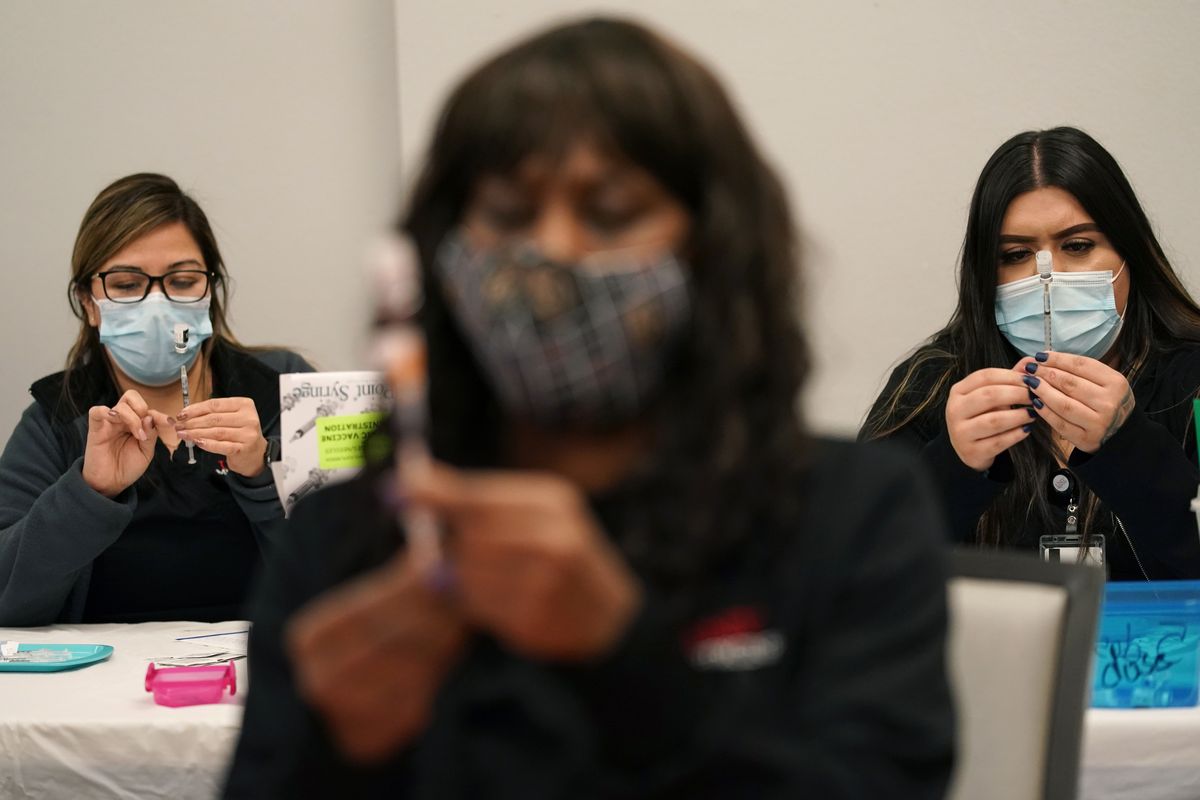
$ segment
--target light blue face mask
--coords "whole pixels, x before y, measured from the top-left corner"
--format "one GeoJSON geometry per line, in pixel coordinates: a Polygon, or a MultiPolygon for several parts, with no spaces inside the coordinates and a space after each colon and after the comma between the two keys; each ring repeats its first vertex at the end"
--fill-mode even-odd
{"type": "Polygon", "coordinates": [[[1115,276],[1111,270],[1078,272],[1050,272],[1046,283],[1038,274],[997,287],[995,306],[995,318],[1000,331],[1019,353],[1029,356],[1047,349],[1045,321],[1045,285],[1049,286],[1050,332],[1049,349],[1101,359],[1117,341],[1124,319],[1117,311],[1112,284],[1125,268],[1123,263],[1115,276]]]}
{"type": "Polygon", "coordinates": [[[210,297],[191,303],[175,303],[159,292],[152,292],[139,303],[116,303],[107,299],[96,300],[100,315],[99,339],[122,371],[135,382],[147,386],[164,386],[179,380],[181,367],[190,367],[197,355],[201,344],[212,335],[213,329],[209,315],[210,297]],[[175,327],[178,323],[188,327],[187,342],[180,353],[175,346],[175,327]]]}

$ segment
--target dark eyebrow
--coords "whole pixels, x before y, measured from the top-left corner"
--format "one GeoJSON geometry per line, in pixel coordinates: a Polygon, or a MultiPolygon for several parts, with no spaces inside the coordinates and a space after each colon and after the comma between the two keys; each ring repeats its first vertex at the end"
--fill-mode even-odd
{"type": "MultiPolygon", "coordinates": [[[[187,259],[169,264],[166,271],[191,268],[204,270],[204,268],[200,261],[193,259],[187,259]]],[[[122,271],[120,272],[134,272],[142,274],[147,274],[143,268],[130,265],[114,265],[105,271],[110,272],[122,271]]]]}
{"type": "MultiPolygon", "coordinates": [[[[1084,232],[1100,232],[1099,226],[1094,223],[1090,222],[1076,225],[1067,228],[1054,234],[1052,238],[1058,240],[1065,239],[1073,235],[1084,232]]],[[[1036,237],[1031,237],[1011,235],[1001,235],[998,242],[1002,244],[1011,243],[1028,243],[1036,241],[1036,237]]]]}

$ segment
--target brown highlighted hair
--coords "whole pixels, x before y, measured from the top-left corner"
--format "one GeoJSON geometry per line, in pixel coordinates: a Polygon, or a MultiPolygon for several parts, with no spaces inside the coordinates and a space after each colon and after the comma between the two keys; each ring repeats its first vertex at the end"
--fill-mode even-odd
{"type": "Polygon", "coordinates": [[[175,181],[164,175],[152,173],[138,173],[118,179],[100,192],[85,213],[78,232],[71,259],[71,276],[68,293],[71,310],[81,322],[80,330],[67,358],[64,388],[71,385],[71,375],[86,364],[106,363],[97,329],[88,323],[82,299],[90,295],[92,279],[106,261],[129,244],[166,224],[180,222],[187,228],[201,251],[205,268],[214,274],[210,281],[212,336],[205,344],[206,349],[218,340],[240,347],[230,330],[226,317],[228,301],[228,281],[224,263],[207,217],[195,200],[181,190],[175,181]]]}

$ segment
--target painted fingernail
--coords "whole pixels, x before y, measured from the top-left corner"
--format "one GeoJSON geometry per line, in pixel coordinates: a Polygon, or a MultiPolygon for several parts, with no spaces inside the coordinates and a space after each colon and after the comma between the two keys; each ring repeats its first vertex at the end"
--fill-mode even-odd
{"type": "Polygon", "coordinates": [[[185,420],[189,417],[188,416],[186,411],[182,411],[178,414],[177,419],[181,421],[185,420]]]}
{"type": "Polygon", "coordinates": [[[1034,362],[1030,362],[1025,364],[1024,368],[1026,372],[1032,374],[1036,372],[1038,364],[1034,362]]]}
{"type": "Polygon", "coordinates": [[[380,479],[378,485],[378,491],[381,504],[391,512],[398,512],[405,506],[406,498],[397,485],[394,473],[389,470],[380,479]]]}
{"type": "Polygon", "coordinates": [[[1044,352],[1037,352],[1034,356],[1037,362],[1045,362],[1048,358],[1048,353],[1044,352]]]}
{"type": "Polygon", "coordinates": [[[177,425],[178,423],[176,419],[176,418],[168,416],[167,418],[167,422],[172,425],[177,425]]]}
{"type": "Polygon", "coordinates": [[[1038,414],[1036,412],[1033,408],[1025,408],[1030,417],[1034,418],[1038,418],[1038,414]]]}
{"type": "Polygon", "coordinates": [[[428,572],[427,583],[430,589],[438,593],[448,593],[454,591],[458,584],[456,575],[451,565],[444,561],[440,561],[428,572]]]}
{"type": "Polygon", "coordinates": [[[1038,388],[1040,384],[1040,379],[1031,375],[1023,376],[1023,381],[1029,388],[1034,389],[1038,388]]]}
{"type": "Polygon", "coordinates": [[[1029,433],[1033,428],[1033,423],[1030,423],[1023,426],[1022,429],[1024,432],[1029,433]]]}
{"type": "Polygon", "coordinates": [[[1040,409],[1044,408],[1044,402],[1040,398],[1034,397],[1032,400],[1033,408],[1040,409]]]}

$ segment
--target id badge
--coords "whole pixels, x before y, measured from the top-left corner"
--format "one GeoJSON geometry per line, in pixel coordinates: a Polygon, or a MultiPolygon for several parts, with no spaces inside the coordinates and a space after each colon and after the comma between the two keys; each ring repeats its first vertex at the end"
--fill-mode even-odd
{"type": "Polygon", "coordinates": [[[1087,536],[1086,549],[1083,543],[1083,537],[1078,534],[1042,535],[1039,540],[1041,558],[1046,561],[1068,563],[1079,563],[1104,568],[1106,561],[1106,548],[1104,534],[1092,534],[1087,536]],[[1085,550],[1081,558],[1081,549],[1085,550]]]}

